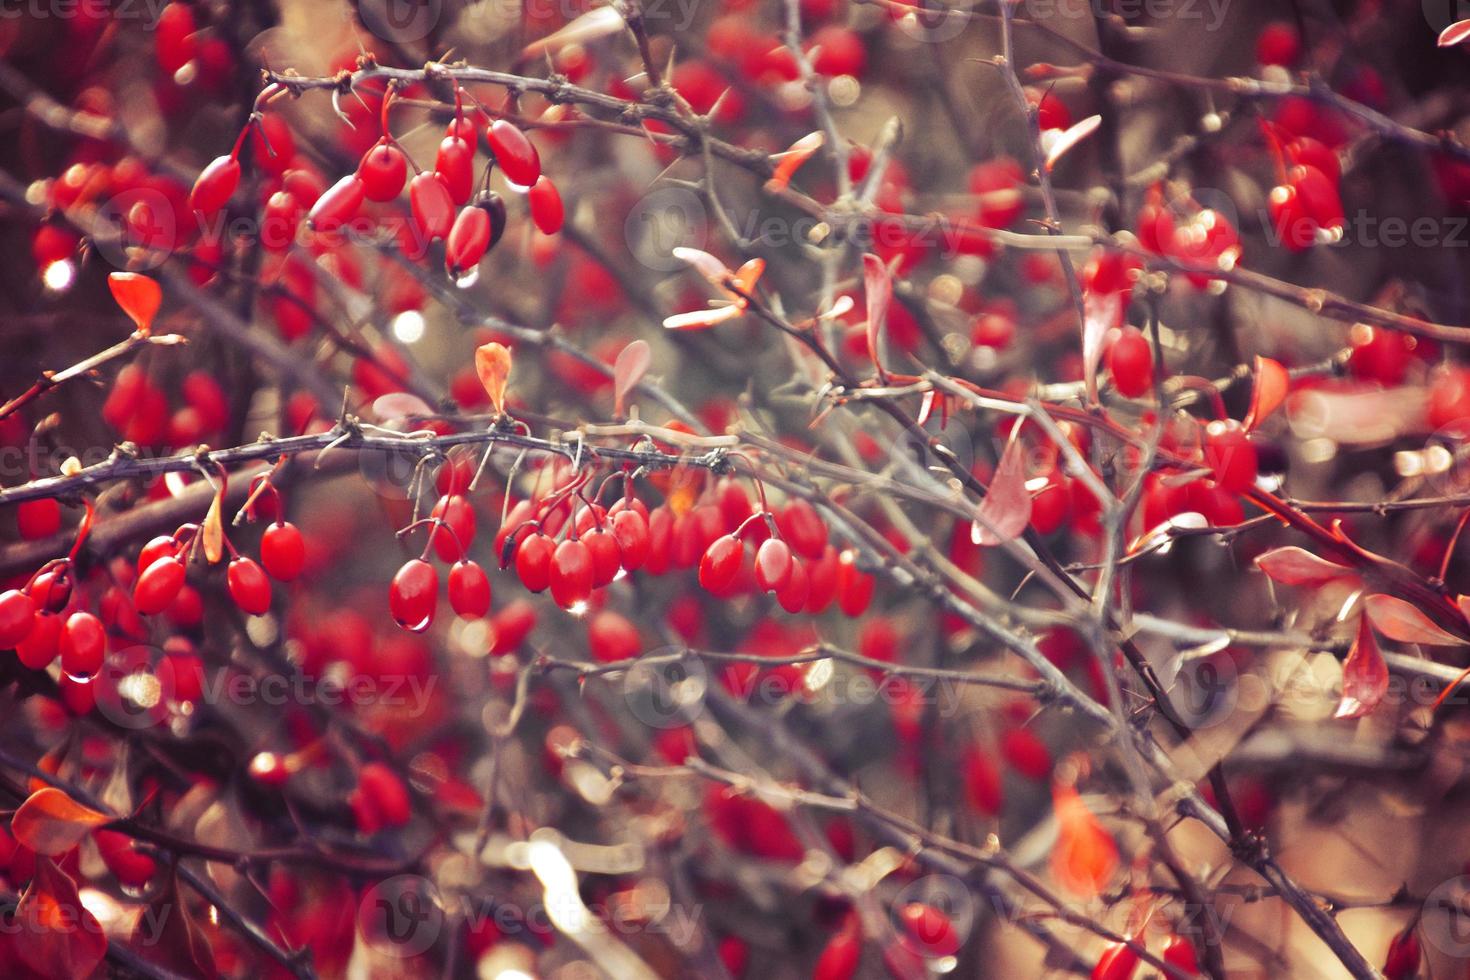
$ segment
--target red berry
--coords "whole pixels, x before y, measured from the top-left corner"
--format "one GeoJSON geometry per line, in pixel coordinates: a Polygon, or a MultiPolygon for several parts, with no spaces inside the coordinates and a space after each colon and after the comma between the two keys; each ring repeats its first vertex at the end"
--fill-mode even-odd
{"type": "Polygon", "coordinates": [[[588,641],[590,655],[597,661],[607,663],[634,658],[642,652],[642,641],[635,626],[627,618],[609,610],[602,610],[593,616],[588,625],[588,641]]]}
{"type": "Polygon", "coordinates": [[[74,613],[66,619],[59,637],[59,649],[63,672],[74,677],[91,677],[100,670],[105,652],[106,630],[99,618],[89,612],[82,611],[74,613]]]}
{"type": "Polygon", "coordinates": [[[757,552],[755,562],[755,574],[757,583],[762,590],[770,592],[779,592],[787,583],[792,573],[793,560],[790,548],[783,540],[771,538],[761,544],[757,552]]]}
{"type": "Polygon", "coordinates": [[[122,832],[98,828],[92,834],[102,860],[122,885],[132,888],[141,888],[151,881],[157,869],[156,862],[150,855],[135,848],[132,839],[122,832]]]}
{"type": "Polygon", "coordinates": [[[314,230],[333,231],[354,218],[361,209],[365,196],[365,186],[363,180],[355,174],[349,174],[341,179],[319,197],[307,215],[308,225],[314,230]]]}
{"type": "Polygon", "coordinates": [[[789,576],[785,584],[776,590],[776,597],[779,604],[786,612],[794,614],[800,612],[807,603],[809,595],[809,576],[803,564],[798,560],[792,559],[789,576]]]}
{"type": "Polygon", "coordinates": [[[25,593],[13,589],[0,593],[0,649],[14,648],[25,639],[32,629],[37,611],[36,605],[33,599],[25,593]]]}
{"type": "Polygon", "coordinates": [[[22,502],[16,509],[18,530],[22,538],[29,540],[36,540],[54,535],[59,531],[61,523],[61,510],[59,502],[51,497],[22,502]]]}
{"type": "Polygon", "coordinates": [[[850,617],[860,617],[868,608],[874,591],[874,579],[857,568],[855,552],[847,551],[842,554],[838,565],[837,584],[837,596],[839,607],[844,614],[850,617]]]}
{"type": "Polygon", "coordinates": [[[580,539],[567,539],[558,544],[552,559],[550,575],[550,587],[553,599],[561,606],[568,609],[584,606],[592,591],[594,574],[592,553],[580,539]]]}
{"type": "Polygon", "coordinates": [[[424,632],[432,622],[438,597],[438,574],[432,565],[421,559],[410,559],[397,571],[390,585],[389,596],[390,611],[398,626],[413,632],[424,632]]]}
{"type": "Polygon", "coordinates": [[[1037,781],[1049,779],[1052,767],[1052,756],[1046,744],[1030,729],[1014,728],[1002,733],[1000,744],[1001,752],[1008,764],[1024,777],[1037,781]]]}
{"type": "Polygon", "coordinates": [[[466,619],[477,619],[485,616],[491,608],[491,585],[483,569],[475,561],[461,560],[451,567],[448,580],[448,592],[451,605],[457,615],[466,619]]]}
{"type": "Polygon", "coordinates": [[[723,594],[728,590],[739,574],[744,554],[744,546],[738,537],[728,534],[715,539],[705,551],[700,561],[698,577],[701,585],[707,590],[718,595],[723,594]]]}
{"type": "Polygon", "coordinates": [[[431,513],[431,518],[445,522],[443,527],[436,525],[432,529],[430,538],[436,553],[441,561],[448,563],[461,559],[472,543],[476,532],[476,518],[472,507],[464,496],[456,494],[439,497],[431,513]]]}
{"type": "Polygon", "coordinates": [[[455,219],[446,241],[445,258],[446,266],[451,277],[458,278],[464,273],[476,267],[480,260],[488,249],[492,230],[490,212],[483,207],[473,206],[461,210],[455,219]]]}
{"type": "Polygon", "coordinates": [[[812,52],[812,68],[818,74],[830,77],[845,75],[857,77],[862,75],[866,66],[867,51],[862,37],[849,28],[833,25],[829,25],[820,29],[812,36],[809,48],[812,52]]]}
{"type": "Polygon", "coordinates": [[[629,508],[612,513],[610,522],[611,533],[618,544],[621,566],[628,571],[635,571],[643,565],[648,555],[649,547],[649,529],[647,519],[637,510],[629,508]]]}
{"type": "Polygon", "coordinates": [[[490,652],[497,655],[513,652],[524,642],[536,625],[537,617],[534,606],[526,599],[518,599],[502,609],[493,616],[490,623],[492,638],[490,652]]]}
{"type": "Polygon", "coordinates": [[[1232,420],[1211,422],[1206,428],[1204,449],[1206,464],[1214,471],[1216,480],[1223,489],[1232,494],[1242,494],[1254,485],[1258,470],[1257,452],[1242,426],[1232,420]]]}
{"type": "Polygon", "coordinates": [[[808,597],[805,610],[808,614],[818,615],[825,611],[836,597],[838,589],[840,558],[835,548],[828,544],[820,558],[809,563],[806,568],[808,576],[808,597]]]}
{"type": "Polygon", "coordinates": [[[783,509],[775,514],[776,522],[782,537],[798,555],[814,560],[821,559],[827,546],[827,527],[813,505],[804,499],[794,498],[783,509]]]}
{"type": "Polygon", "coordinates": [[[561,230],[564,220],[564,211],[561,197],[554,183],[544,174],[537,178],[528,193],[528,201],[532,218],[538,229],[548,235],[555,234],[561,230]]]}
{"type": "Polygon", "coordinates": [[[213,216],[225,206],[236,190],[241,172],[240,163],[232,156],[224,155],[216,158],[202,171],[194,184],[189,197],[189,208],[206,216],[213,216]]]}
{"type": "Polygon", "coordinates": [[[978,750],[973,750],[965,755],[962,768],[962,775],[968,801],[979,812],[988,816],[997,816],[1001,811],[1004,798],[1002,780],[1000,770],[991,756],[978,750]]]}
{"type": "Polygon", "coordinates": [[[487,136],[492,153],[505,176],[509,181],[524,188],[533,187],[541,174],[540,159],[535,147],[520,129],[506,120],[495,120],[489,126],[487,136]]]}
{"type": "Polygon", "coordinates": [[[1109,367],[1114,385],[1122,396],[1130,398],[1139,398],[1151,388],[1154,380],[1152,347],[1149,341],[1137,327],[1126,325],[1109,350],[1109,367]]]}
{"type": "Polygon", "coordinates": [[[933,958],[952,956],[960,949],[960,939],[948,916],[933,906],[918,902],[911,902],[898,909],[898,918],[908,937],[916,943],[924,955],[933,958]]]}
{"type": "Polygon", "coordinates": [[[245,557],[235,557],[229,564],[227,571],[228,589],[233,600],[240,609],[250,615],[262,615],[269,611],[271,603],[271,586],[264,570],[252,559],[245,557]]]}
{"type": "Polygon", "coordinates": [[[1137,953],[1127,943],[1117,942],[1108,945],[1101,954],[1090,976],[1092,980],[1129,980],[1136,970],[1139,960],[1137,953]]]}
{"type": "Polygon", "coordinates": [[[538,531],[522,539],[517,547],[515,558],[516,572],[522,583],[529,591],[538,593],[545,590],[551,583],[553,546],[551,539],[538,531]]]}
{"type": "MultiPolygon", "coordinates": [[[[1163,946],[1162,955],[1163,961],[1188,976],[1195,976],[1201,973],[1194,944],[1184,937],[1175,934],[1170,936],[1163,946]]],[[[1395,979],[1386,962],[1385,973],[1391,980],[1410,980],[1412,971],[1395,979]]],[[[1388,961],[1392,962],[1392,944],[1388,961]]]]}
{"type": "Polygon", "coordinates": [[[853,931],[844,930],[833,937],[823,949],[813,969],[812,980],[852,980],[856,975],[861,960],[862,946],[861,937],[853,931]]]}
{"type": "Polygon", "coordinates": [[[40,670],[49,666],[57,655],[62,626],[62,621],[59,615],[48,612],[38,612],[34,618],[31,630],[15,647],[17,657],[23,665],[31,669],[40,670]]]}
{"type": "Polygon", "coordinates": [[[154,27],[155,57],[160,68],[166,74],[172,76],[194,59],[197,48],[196,36],[197,27],[193,11],[187,3],[173,2],[166,5],[159,14],[154,27]]]}
{"type": "Polygon", "coordinates": [[[1301,52],[1301,39],[1295,27],[1288,23],[1277,21],[1266,25],[1259,34],[1256,43],[1256,60],[1262,65],[1289,67],[1297,62],[1301,52]]]}
{"type": "Polygon", "coordinates": [[[167,609],[177,597],[185,582],[186,568],[178,558],[171,554],[151,562],[138,577],[133,590],[133,602],[138,612],[144,615],[155,615],[167,609]]]}
{"type": "Polygon", "coordinates": [[[621,568],[621,553],[617,540],[608,529],[595,528],[582,535],[581,539],[586,546],[591,556],[593,565],[593,588],[601,588],[613,582],[621,568]]]}
{"type": "Polygon", "coordinates": [[[301,573],[305,562],[305,547],[303,538],[298,528],[290,522],[277,522],[266,528],[261,540],[261,562],[268,574],[279,581],[285,582],[293,580],[301,573]]]}
{"type": "Polygon", "coordinates": [[[410,180],[409,189],[412,218],[420,245],[448,236],[455,219],[455,208],[448,186],[440,175],[425,170],[410,180]]]}
{"type": "Polygon", "coordinates": [[[396,199],[402,191],[406,179],[407,165],[402,151],[395,145],[386,141],[379,141],[361,159],[357,173],[363,185],[366,199],[375,202],[386,202],[396,199]]]}
{"type": "Polygon", "coordinates": [[[443,181],[455,205],[463,205],[468,201],[473,191],[473,164],[474,154],[470,144],[458,136],[450,134],[444,138],[439,146],[434,170],[443,181]]]}
{"type": "Polygon", "coordinates": [[[366,833],[373,833],[384,827],[398,827],[407,824],[411,816],[411,801],[407,788],[397,774],[382,763],[372,762],[364,765],[360,771],[358,786],[352,795],[353,807],[359,818],[359,827],[366,833]]]}

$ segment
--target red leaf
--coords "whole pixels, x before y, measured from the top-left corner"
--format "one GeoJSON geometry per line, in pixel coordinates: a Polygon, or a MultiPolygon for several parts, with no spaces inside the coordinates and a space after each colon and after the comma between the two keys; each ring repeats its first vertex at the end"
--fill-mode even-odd
{"type": "Polygon", "coordinates": [[[1256,557],[1255,564],[1272,580],[1285,585],[1319,585],[1356,574],[1352,568],[1325,560],[1299,547],[1284,546],[1256,557]]]}
{"type": "Polygon", "coordinates": [[[497,413],[504,414],[505,395],[512,364],[511,352],[503,344],[492,342],[481,346],[476,351],[475,360],[477,373],[497,413]]]}
{"type": "Polygon", "coordinates": [[[108,942],[99,922],[82,904],[75,883],[47,857],[37,856],[34,877],[17,904],[10,927],[23,939],[14,943],[13,948],[25,965],[41,975],[57,979],[89,976],[105,957],[108,942]]]}
{"type": "Polygon", "coordinates": [[[1452,24],[1445,28],[1438,37],[1437,45],[1442,48],[1458,45],[1470,39],[1470,19],[1465,19],[1452,24]]]}
{"type": "Polygon", "coordinates": [[[624,404],[626,396],[639,382],[648,370],[651,360],[651,350],[646,341],[639,339],[631,342],[621,350],[615,361],[614,373],[615,414],[620,416],[624,415],[624,404]]]}
{"type": "Polygon", "coordinates": [[[772,191],[785,190],[797,170],[819,149],[824,145],[824,134],[820,131],[814,131],[796,141],[782,154],[771,179],[766,183],[766,189],[772,191]]]}
{"type": "Polygon", "coordinates": [[[1389,680],[1388,671],[1369,623],[1367,615],[1361,617],[1358,636],[1343,665],[1342,692],[1334,717],[1344,719],[1360,718],[1372,712],[1382,700],[1387,690],[1389,680]]]}
{"type": "Polygon", "coordinates": [[[1052,871],[1060,884],[1080,896],[1091,898],[1100,893],[1107,885],[1118,865],[1118,852],[1113,838],[1102,826],[1073,787],[1056,783],[1053,789],[1055,819],[1058,825],[1057,841],[1051,856],[1052,871]]]}
{"type": "Polygon", "coordinates": [[[1407,601],[1385,594],[1375,594],[1364,598],[1365,616],[1380,633],[1389,638],[1400,642],[1436,645],[1462,645],[1467,642],[1440,628],[1421,610],[1407,601]]]}
{"type": "Polygon", "coordinates": [[[1025,486],[1025,471],[1022,446],[1019,439],[1013,439],[1007,446],[998,465],[985,497],[976,508],[976,516],[972,526],[972,542],[982,546],[994,546],[1014,539],[1023,531],[1030,519],[1032,511],[1032,499],[1025,486]]]}
{"type": "Polygon", "coordinates": [[[133,321],[138,332],[147,335],[161,303],[161,288],[157,282],[141,274],[124,272],[114,272],[109,275],[109,285],[116,302],[133,321]]]}
{"type": "Polygon", "coordinates": [[[1255,380],[1251,405],[1244,421],[1246,431],[1252,430],[1277,410],[1285,399],[1289,386],[1289,377],[1285,368],[1276,360],[1256,355],[1254,367],[1255,380]]]}
{"type": "Polygon", "coordinates": [[[12,819],[11,832],[18,841],[37,853],[50,856],[60,855],[72,849],[94,828],[110,822],[110,817],[75,801],[65,792],[55,787],[47,786],[33,793],[19,808],[12,819]]]}
{"type": "Polygon", "coordinates": [[[863,259],[867,314],[867,341],[869,354],[875,366],[880,381],[886,383],[887,376],[880,359],[879,346],[879,334],[886,321],[887,312],[891,302],[893,289],[891,272],[878,256],[865,252],[863,259]]]}

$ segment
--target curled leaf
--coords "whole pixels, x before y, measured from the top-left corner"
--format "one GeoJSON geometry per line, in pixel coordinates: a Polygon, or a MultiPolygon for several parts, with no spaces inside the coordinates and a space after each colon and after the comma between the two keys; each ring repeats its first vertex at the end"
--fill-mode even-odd
{"type": "Polygon", "coordinates": [[[615,414],[621,417],[624,413],[624,405],[627,394],[636,386],[646,373],[651,363],[651,350],[647,342],[640,338],[629,343],[619,352],[614,365],[615,414]]]}
{"type": "Polygon", "coordinates": [[[1389,638],[1400,642],[1436,645],[1464,645],[1466,641],[1442,629],[1415,605],[1396,597],[1384,594],[1373,594],[1364,599],[1365,616],[1380,633],[1389,638]]]}
{"type": "Polygon", "coordinates": [[[1058,160],[1076,145],[1096,131],[1101,122],[1101,116],[1095,114],[1079,121],[1064,131],[1052,141],[1046,155],[1044,166],[1049,173],[1058,160]]]}
{"type": "Polygon", "coordinates": [[[785,189],[796,172],[812,155],[824,145],[825,137],[822,131],[815,131],[802,137],[795,142],[782,154],[771,179],[765,184],[768,190],[777,191],[785,189]]]}
{"type": "Polygon", "coordinates": [[[1248,431],[1252,430],[1277,410],[1286,398],[1289,385],[1289,377],[1285,368],[1276,360],[1257,355],[1254,364],[1254,383],[1251,406],[1244,420],[1244,428],[1248,431]]]}
{"type": "Polygon", "coordinates": [[[1024,529],[1030,520],[1032,511],[1032,498],[1025,485],[1025,468],[1020,439],[1012,439],[1003,453],[984,498],[976,509],[976,516],[971,529],[972,542],[982,546],[993,546],[1015,539],[1024,529]]]}
{"type": "Polygon", "coordinates": [[[888,309],[891,303],[893,288],[891,272],[878,256],[865,252],[863,259],[867,315],[867,340],[869,355],[874,364],[880,381],[886,383],[887,376],[881,362],[879,348],[880,344],[879,335],[886,321],[888,309]]]}
{"type": "Polygon", "coordinates": [[[1388,688],[1389,677],[1387,667],[1365,614],[1360,620],[1358,636],[1343,665],[1342,695],[1333,717],[1344,719],[1360,718],[1372,712],[1382,700],[1388,688]]]}
{"type": "Polygon", "coordinates": [[[1470,19],[1465,19],[1452,24],[1445,28],[1438,37],[1437,46],[1443,48],[1458,45],[1470,39],[1470,19]]]}
{"type": "Polygon", "coordinates": [[[1354,569],[1323,559],[1297,546],[1284,546],[1262,554],[1255,559],[1255,564],[1272,580],[1285,585],[1319,585],[1356,574],[1354,569]]]}
{"type": "Polygon", "coordinates": [[[1104,890],[1118,865],[1118,852],[1114,841],[1072,786],[1057,784],[1053,789],[1055,819],[1058,825],[1057,842],[1051,856],[1052,873],[1062,886],[1080,896],[1091,898],[1104,890]]]}
{"type": "Polygon", "coordinates": [[[144,275],[126,272],[114,272],[109,275],[109,285],[116,302],[134,323],[138,332],[144,336],[148,334],[161,303],[161,288],[157,282],[144,275]]]}
{"type": "Polygon", "coordinates": [[[223,493],[216,493],[201,525],[202,544],[207,561],[211,564],[217,564],[224,557],[223,493]]]}
{"type": "Polygon", "coordinates": [[[11,832],[17,841],[39,854],[55,857],[72,849],[94,828],[110,822],[111,817],[78,803],[60,788],[45,786],[31,794],[15,813],[12,821],[11,832]]]}
{"type": "Polygon", "coordinates": [[[707,279],[716,284],[722,284],[730,272],[723,262],[709,253],[700,250],[682,246],[672,248],[672,255],[691,265],[707,279]]]}
{"type": "Polygon", "coordinates": [[[497,414],[505,414],[505,396],[512,364],[511,351],[499,342],[491,342],[481,346],[476,350],[475,363],[477,374],[490,399],[497,414]]]}
{"type": "Polygon", "coordinates": [[[705,329],[739,316],[742,312],[739,307],[729,304],[672,315],[664,319],[663,324],[665,329],[684,331],[705,329]]]}

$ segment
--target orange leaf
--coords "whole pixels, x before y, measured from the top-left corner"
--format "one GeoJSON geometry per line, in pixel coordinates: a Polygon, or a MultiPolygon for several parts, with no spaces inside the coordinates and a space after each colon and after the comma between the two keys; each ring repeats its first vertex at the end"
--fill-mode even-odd
{"type": "Polygon", "coordinates": [[[636,386],[648,370],[651,360],[651,349],[646,341],[639,339],[631,342],[618,353],[614,366],[615,415],[622,416],[624,412],[624,405],[627,394],[636,386]]]}
{"type": "Polygon", "coordinates": [[[1364,600],[1365,616],[1380,633],[1389,638],[1400,642],[1436,645],[1464,645],[1466,641],[1442,629],[1417,607],[1407,601],[1385,594],[1368,595],[1364,600]]]}
{"type": "Polygon", "coordinates": [[[109,275],[109,285],[116,302],[135,324],[139,333],[147,336],[161,303],[161,289],[157,282],[141,274],[124,272],[114,272],[109,275]]]}
{"type": "Polygon", "coordinates": [[[506,389],[512,365],[511,351],[499,342],[490,342],[478,348],[475,357],[476,370],[480,380],[486,391],[497,414],[504,414],[506,389]]]}
{"type": "Polygon", "coordinates": [[[1050,172],[1058,160],[1076,145],[1096,131],[1101,122],[1101,115],[1092,115],[1076,123],[1060,134],[1051,145],[1044,162],[1045,171],[1050,172]]]}
{"type": "Polygon", "coordinates": [[[1100,893],[1106,886],[1118,865],[1117,847],[1111,835],[1104,829],[1073,787],[1058,784],[1053,787],[1054,810],[1058,828],[1058,837],[1051,858],[1052,871],[1059,884],[1080,896],[1090,898],[1100,893]]]}
{"type": "Polygon", "coordinates": [[[799,139],[784,153],[780,155],[780,161],[776,167],[772,177],[766,184],[767,190],[777,191],[785,189],[797,170],[819,149],[824,145],[825,137],[821,131],[814,131],[799,139]]]}
{"type": "Polygon", "coordinates": [[[1289,377],[1285,368],[1276,360],[1257,355],[1254,364],[1255,381],[1251,405],[1243,423],[1247,432],[1253,429],[1276,411],[1285,399],[1289,386],[1289,377]]]}
{"type": "Polygon", "coordinates": [[[1445,28],[1438,37],[1437,46],[1442,48],[1458,45],[1470,39],[1470,19],[1465,19],[1452,24],[1445,28]]]}
{"type": "Polygon", "coordinates": [[[1358,637],[1343,664],[1342,692],[1339,704],[1334,714],[1334,718],[1347,719],[1360,718],[1370,713],[1378,706],[1387,690],[1389,681],[1388,671],[1368,621],[1368,616],[1360,618],[1358,637]]]}
{"type": "Polygon", "coordinates": [[[211,564],[218,564],[224,557],[225,534],[223,524],[223,493],[216,493],[201,525],[201,538],[206,559],[211,564]]]}
{"type": "Polygon", "coordinates": [[[683,331],[705,329],[741,315],[743,311],[736,305],[731,304],[672,315],[664,319],[663,326],[667,329],[683,331]]]}
{"type": "Polygon", "coordinates": [[[893,289],[891,272],[879,257],[870,253],[864,253],[863,259],[867,317],[866,333],[869,355],[876,369],[880,382],[886,383],[886,374],[880,359],[880,332],[886,322],[887,312],[891,302],[893,289]]]}
{"type": "Polygon", "coordinates": [[[111,817],[78,803],[63,791],[55,787],[48,786],[35,792],[22,804],[13,817],[11,831],[16,840],[37,853],[50,856],[60,855],[72,849],[95,827],[108,823],[111,817]]]}
{"type": "Polygon", "coordinates": [[[42,976],[54,978],[88,977],[96,969],[106,954],[108,941],[100,923],[82,903],[74,881],[57,867],[49,858],[41,856],[36,859],[35,875],[16,906],[10,926],[17,940],[11,946],[25,965],[42,976]]]}

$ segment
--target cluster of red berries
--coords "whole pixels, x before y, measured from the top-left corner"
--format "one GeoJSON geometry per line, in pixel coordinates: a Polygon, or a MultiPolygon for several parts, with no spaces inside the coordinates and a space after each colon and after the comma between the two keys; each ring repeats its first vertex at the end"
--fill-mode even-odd
{"type": "Polygon", "coordinates": [[[1268,192],[1268,206],[1270,218],[1281,243],[1290,251],[1301,251],[1319,242],[1332,242],[1341,237],[1346,222],[1339,188],[1341,177],[1340,162],[1334,150],[1311,136],[1296,136],[1283,143],[1268,123],[1264,128],[1277,159],[1278,183],[1268,192]]]}

